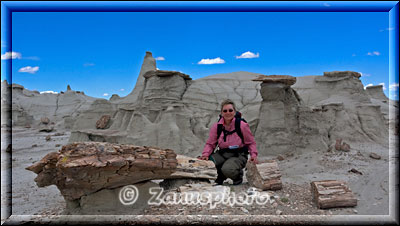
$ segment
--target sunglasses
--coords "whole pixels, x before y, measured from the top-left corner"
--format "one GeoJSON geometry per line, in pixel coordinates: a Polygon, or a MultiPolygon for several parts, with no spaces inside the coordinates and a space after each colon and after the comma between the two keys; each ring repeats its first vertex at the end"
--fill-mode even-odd
{"type": "MultiPolygon", "coordinates": [[[[225,110],[222,111],[225,113],[227,113],[228,111],[226,108],[225,110]]],[[[233,109],[229,109],[229,111],[229,112],[233,112],[233,109]]]]}

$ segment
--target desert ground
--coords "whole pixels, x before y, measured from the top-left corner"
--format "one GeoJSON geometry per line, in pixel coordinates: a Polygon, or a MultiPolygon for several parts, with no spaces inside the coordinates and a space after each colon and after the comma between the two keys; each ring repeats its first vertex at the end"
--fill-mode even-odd
{"type": "MultiPolygon", "coordinates": [[[[259,206],[255,203],[251,206],[221,206],[213,210],[199,206],[181,206],[170,208],[163,206],[149,206],[142,210],[141,214],[146,215],[260,215],[389,215],[389,173],[394,173],[396,177],[399,173],[389,169],[389,163],[393,163],[398,160],[398,154],[389,157],[389,150],[395,151],[398,144],[398,137],[391,135],[389,149],[372,143],[356,144],[351,144],[351,152],[321,150],[316,152],[300,153],[291,153],[281,157],[284,159],[278,162],[282,175],[283,190],[269,192],[277,202],[263,206],[259,206]],[[353,208],[335,208],[324,210],[318,208],[312,198],[309,182],[328,179],[347,181],[358,200],[358,205],[353,208]],[[380,161],[369,157],[371,151],[381,156],[380,161]],[[359,174],[348,171],[353,168],[363,174],[359,174]]],[[[39,160],[46,154],[60,149],[62,145],[67,144],[70,132],[66,131],[40,132],[35,128],[12,127],[12,153],[11,157],[12,191],[12,215],[61,215],[66,207],[65,201],[59,191],[54,185],[40,189],[33,180],[37,175],[24,168],[39,160]],[[52,136],[50,141],[45,140],[48,135],[52,136]]],[[[243,184],[235,186],[228,179],[223,186],[229,186],[232,191],[238,192],[247,191],[250,186],[245,178],[243,184]]],[[[6,132],[6,128],[2,128],[2,135],[6,132]]],[[[2,158],[2,166],[7,159],[2,158]]],[[[6,151],[2,146],[2,153],[6,151]]],[[[2,175],[6,172],[2,168],[2,175]]],[[[3,182],[1,186],[6,186],[3,182]]]]}

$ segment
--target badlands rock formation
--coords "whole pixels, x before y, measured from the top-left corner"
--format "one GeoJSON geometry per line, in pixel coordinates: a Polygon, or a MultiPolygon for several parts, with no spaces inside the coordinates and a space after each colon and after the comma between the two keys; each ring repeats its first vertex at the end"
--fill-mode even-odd
{"type": "Polygon", "coordinates": [[[16,84],[9,85],[6,81],[2,81],[2,113],[8,112],[11,105],[11,121],[6,121],[2,118],[2,125],[27,126],[39,126],[41,123],[41,118],[47,117],[55,126],[64,129],[71,129],[75,121],[75,118],[83,111],[87,110],[92,102],[99,99],[87,96],[83,92],[71,90],[69,84],[66,92],[62,92],[58,94],[46,93],[41,94],[37,91],[31,91],[24,88],[23,86],[16,84]],[[12,93],[12,100],[8,95],[12,93]],[[4,90],[8,92],[3,92],[4,90]]]}
{"type": "Polygon", "coordinates": [[[89,109],[78,117],[72,131],[70,141],[98,141],[155,146],[173,149],[178,153],[193,157],[199,155],[203,148],[211,126],[218,119],[220,104],[226,98],[232,99],[243,114],[255,136],[260,156],[275,155],[288,152],[322,150],[328,150],[329,146],[339,138],[347,142],[371,142],[378,143],[387,147],[388,123],[383,107],[375,102],[370,94],[364,90],[359,73],[348,71],[325,72],[323,76],[313,76],[297,77],[276,75],[267,77],[255,73],[241,72],[215,75],[192,81],[189,76],[180,72],[157,70],[155,61],[150,52],[147,52],[134,90],[126,97],[114,97],[111,101],[93,102],[89,109]],[[112,116],[109,129],[99,130],[94,126],[101,116],[107,114],[112,116]]]}
{"type": "MultiPolygon", "coordinates": [[[[394,114],[389,114],[389,106],[393,109],[398,109],[398,101],[388,100],[384,95],[381,87],[370,87],[364,90],[359,73],[348,71],[325,72],[323,76],[310,76],[298,77],[275,75],[266,77],[256,73],[240,72],[213,75],[196,80],[181,72],[157,70],[156,62],[151,53],[147,51],[134,90],[124,98],[114,94],[109,100],[88,97],[81,93],[69,90],[62,94],[40,94],[17,85],[12,85],[12,103],[13,125],[38,124],[41,117],[47,117],[59,127],[71,128],[71,136],[69,142],[94,141],[157,147],[172,149],[177,153],[193,157],[200,155],[208,136],[210,127],[217,121],[221,102],[227,98],[232,99],[249,124],[252,132],[255,136],[260,156],[276,155],[291,152],[326,150],[339,139],[351,144],[355,142],[372,142],[388,147],[387,141],[389,125],[394,128],[398,121],[394,114]],[[104,129],[97,129],[96,124],[103,115],[112,116],[104,129]]],[[[6,103],[8,99],[2,97],[2,102],[6,103]]],[[[11,88],[2,83],[2,87],[11,88]]]]}

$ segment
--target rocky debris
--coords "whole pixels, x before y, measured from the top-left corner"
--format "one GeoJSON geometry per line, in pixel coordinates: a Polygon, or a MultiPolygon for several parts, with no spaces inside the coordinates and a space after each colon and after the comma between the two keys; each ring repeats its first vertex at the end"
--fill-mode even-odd
{"type": "Polygon", "coordinates": [[[96,129],[105,129],[107,126],[111,118],[111,116],[109,115],[103,115],[96,123],[96,129]]]}
{"type": "Polygon", "coordinates": [[[314,200],[319,208],[324,209],[328,208],[343,207],[353,207],[357,205],[357,200],[351,190],[348,186],[346,182],[342,181],[330,180],[323,181],[317,181],[311,182],[311,189],[313,194],[314,200]]]}
{"type": "Polygon", "coordinates": [[[51,135],[47,135],[45,139],[47,140],[45,141],[50,141],[51,139],[51,135]]]}
{"type": "Polygon", "coordinates": [[[55,147],[60,147],[62,145],[60,144],[56,144],[55,147]]]}
{"type": "Polygon", "coordinates": [[[277,190],[282,189],[281,174],[277,162],[274,160],[267,160],[265,163],[255,164],[249,161],[246,166],[247,170],[246,175],[248,181],[251,186],[265,190],[277,190]]]}
{"type": "Polygon", "coordinates": [[[381,156],[375,153],[370,153],[370,155],[369,156],[374,159],[379,160],[381,159],[381,156]]]}
{"type": "Polygon", "coordinates": [[[31,125],[27,124],[26,126],[25,124],[25,128],[31,128],[31,125]]]}
{"type": "Polygon", "coordinates": [[[42,117],[41,119],[41,123],[45,125],[49,124],[50,123],[50,119],[47,117],[42,117]]]}
{"type": "Polygon", "coordinates": [[[338,151],[342,150],[341,149],[341,147],[342,139],[336,139],[335,149],[338,151]]]}
{"type": "Polygon", "coordinates": [[[281,161],[285,160],[284,156],[280,155],[278,155],[277,158],[280,162],[281,161]]]}
{"type": "Polygon", "coordinates": [[[33,148],[39,146],[37,144],[33,144],[32,147],[33,148]]]}
{"type": "Polygon", "coordinates": [[[334,71],[330,72],[324,72],[324,76],[329,77],[346,77],[351,76],[356,78],[360,78],[361,76],[361,74],[357,72],[351,71],[334,71]]]}
{"type": "Polygon", "coordinates": [[[56,133],[52,136],[62,136],[66,135],[66,134],[62,132],[63,133],[58,133],[60,132],[56,133]]]}
{"type": "Polygon", "coordinates": [[[270,76],[264,75],[259,75],[259,77],[251,81],[260,81],[264,83],[282,83],[286,85],[290,86],[296,83],[296,77],[291,76],[287,75],[268,75],[270,76]]]}
{"type": "Polygon", "coordinates": [[[342,143],[342,139],[336,139],[335,149],[338,151],[340,151],[349,152],[350,150],[350,145],[345,142],[342,143]]]}
{"type": "Polygon", "coordinates": [[[283,212],[280,210],[278,210],[274,213],[276,213],[276,215],[282,215],[283,212]]]}
{"type": "Polygon", "coordinates": [[[210,179],[215,180],[217,177],[217,171],[215,167],[215,165],[212,161],[200,160],[199,159],[181,155],[177,155],[176,159],[178,164],[176,170],[169,177],[168,175],[168,179],[188,178],[201,179],[210,179]]]}
{"type": "Polygon", "coordinates": [[[54,129],[54,125],[41,125],[39,129],[39,132],[52,132],[54,129]]]}
{"type": "Polygon", "coordinates": [[[341,146],[341,150],[345,152],[349,152],[350,150],[350,145],[344,142],[343,143],[341,146]]]}
{"type": "Polygon", "coordinates": [[[26,169],[34,172],[39,175],[34,179],[39,187],[45,187],[53,184],[56,185],[66,200],[74,200],[102,189],[109,189],[153,179],[161,179],[166,178],[176,169],[177,165],[176,155],[173,150],[142,146],[124,145],[96,142],[77,142],[63,146],[61,150],[47,154],[43,159],[28,167],[26,169]]]}
{"type": "Polygon", "coordinates": [[[189,75],[176,71],[158,70],[150,70],[143,74],[144,79],[145,78],[149,78],[154,76],[163,77],[167,77],[177,75],[185,79],[186,80],[192,80],[189,75]]]}
{"type": "Polygon", "coordinates": [[[354,168],[350,169],[348,172],[359,174],[359,175],[363,175],[362,172],[361,172],[354,168]]]}

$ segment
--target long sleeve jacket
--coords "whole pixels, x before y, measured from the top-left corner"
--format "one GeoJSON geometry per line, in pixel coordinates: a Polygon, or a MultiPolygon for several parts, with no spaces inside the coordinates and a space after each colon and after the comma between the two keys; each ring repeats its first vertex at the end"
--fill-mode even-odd
{"type": "MultiPolygon", "coordinates": [[[[241,120],[241,129],[244,139],[244,145],[241,139],[237,133],[234,133],[226,136],[226,141],[224,141],[224,133],[221,134],[218,140],[219,147],[222,149],[228,148],[231,146],[236,146],[236,144],[240,148],[246,145],[248,148],[251,157],[257,157],[258,153],[256,146],[256,143],[254,137],[251,132],[249,125],[245,122],[241,120]]],[[[212,152],[215,148],[217,144],[217,130],[218,124],[222,124],[226,131],[231,131],[235,130],[235,122],[236,118],[233,118],[229,126],[225,126],[223,118],[217,122],[211,127],[209,137],[202,152],[202,156],[207,157],[212,154],[212,152]]]]}

